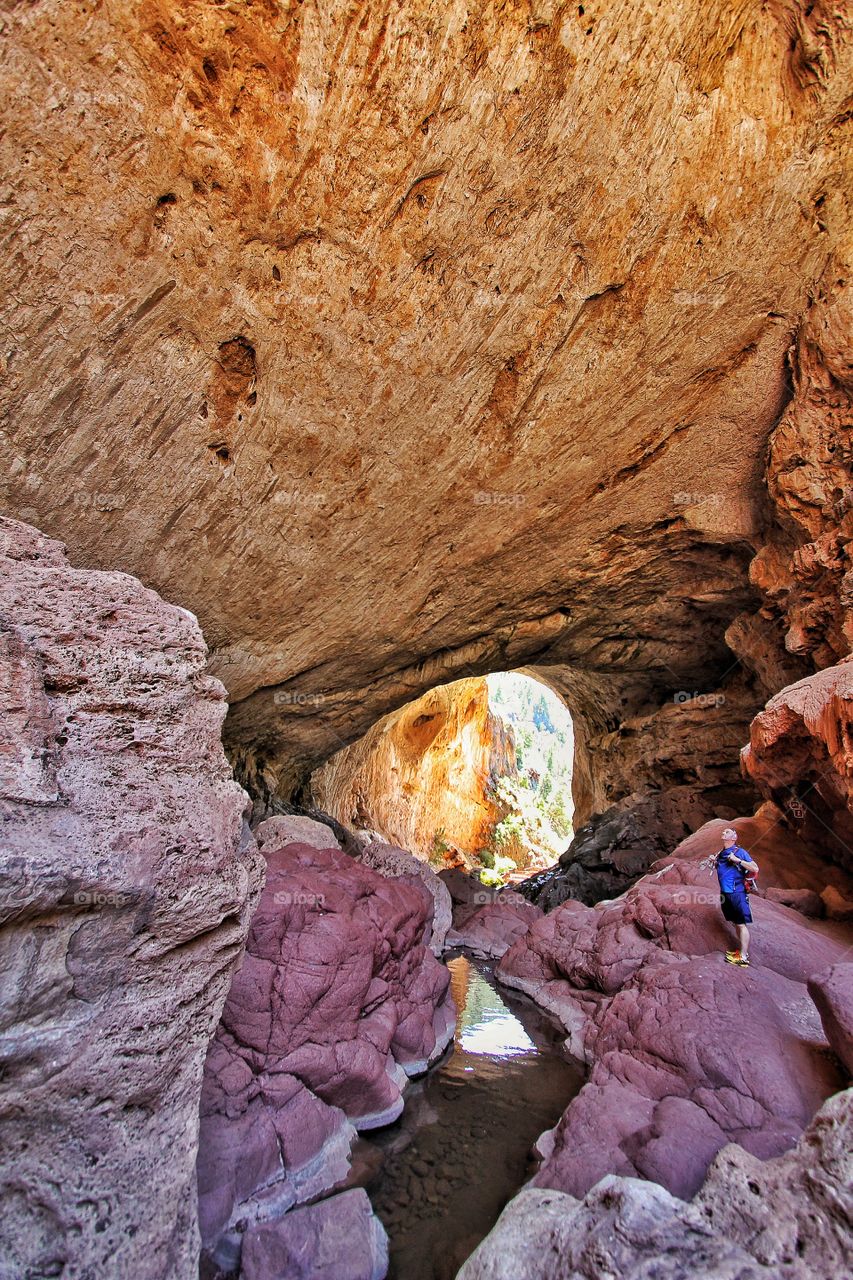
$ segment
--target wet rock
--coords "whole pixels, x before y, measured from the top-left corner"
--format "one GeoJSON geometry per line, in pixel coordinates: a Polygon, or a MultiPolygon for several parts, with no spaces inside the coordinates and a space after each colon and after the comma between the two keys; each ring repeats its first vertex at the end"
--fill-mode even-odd
{"type": "Polygon", "coordinates": [[[0,901],[4,1043],[0,1106],[3,1118],[0,1243],[3,1275],[131,1275],[142,1280],[190,1280],[197,1272],[195,1165],[202,1066],[242,945],[263,870],[242,816],[247,798],[231,777],[219,740],[226,708],[222,686],[205,672],[206,647],[195,619],[124,574],[75,569],[60,546],[28,526],[0,519],[0,807],[3,823],[0,901]]]}
{"type": "Polygon", "coordinates": [[[817,1007],[828,1040],[832,1048],[845,1067],[849,1075],[853,1076],[853,962],[835,964],[824,972],[815,975],[809,980],[808,989],[817,1007]]]}
{"type": "Polygon", "coordinates": [[[540,908],[526,901],[520,894],[504,891],[493,903],[461,911],[446,938],[447,947],[467,947],[477,956],[498,958],[543,914],[540,908]]]}
{"type": "Polygon", "coordinates": [[[379,1220],[373,1215],[367,1193],[360,1189],[352,1189],[312,1205],[294,1210],[273,1225],[250,1227],[244,1238],[241,1267],[241,1280],[384,1280],[388,1263],[387,1237],[379,1220]]]}
{"type": "Polygon", "coordinates": [[[683,1202],[655,1184],[608,1174],[580,1200],[555,1190],[525,1189],[510,1202],[492,1231],[460,1270],[458,1280],[610,1280],[640,1280],[652,1274],[660,1280],[703,1280],[712,1275],[720,1280],[804,1280],[848,1274],[853,1091],[827,1101],[791,1153],[764,1162],[735,1145],[726,1146],[714,1159],[703,1186],[691,1204],[683,1202]]]}

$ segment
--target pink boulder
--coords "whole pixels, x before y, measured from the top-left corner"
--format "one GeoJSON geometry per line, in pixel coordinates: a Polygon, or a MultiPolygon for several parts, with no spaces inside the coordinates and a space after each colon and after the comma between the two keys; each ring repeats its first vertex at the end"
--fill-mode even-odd
{"type": "Polygon", "coordinates": [[[290,1208],[329,1189],[346,1176],[354,1131],[387,1123],[401,1113],[405,1081],[444,1051],[456,1024],[447,971],[429,950],[432,898],[419,881],[387,878],[335,848],[321,849],[302,843],[279,844],[265,823],[257,831],[267,866],[266,885],[251,925],[243,964],[233,983],[206,1065],[199,1160],[200,1215],[205,1246],[219,1260],[227,1258],[230,1235],[241,1222],[275,1223],[290,1208]]]}
{"type": "Polygon", "coordinates": [[[475,905],[457,908],[454,925],[446,936],[446,947],[468,947],[476,956],[500,958],[515,941],[526,933],[532,923],[543,916],[542,909],[527,901],[519,893],[505,892],[482,906],[475,905]]]}
{"type": "Polygon", "coordinates": [[[275,1224],[251,1227],[242,1243],[241,1280],[384,1280],[388,1263],[388,1244],[384,1229],[373,1213],[367,1193],[361,1189],[351,1189],[317,1203],[294,1210],[275,1224]]]}

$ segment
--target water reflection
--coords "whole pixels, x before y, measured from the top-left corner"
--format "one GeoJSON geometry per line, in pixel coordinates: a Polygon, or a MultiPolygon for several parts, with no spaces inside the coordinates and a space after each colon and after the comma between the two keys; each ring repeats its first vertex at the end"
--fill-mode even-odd
{"type": "Polygon", "coordinates": [[[465,1001],[457,1001],[457,1008],[461,1010],[457,1020],[455,1043],[467,1054],[503,1057],[536,1052],[536,1047],[518,1017],[513,1014],[495,987],[483,977],[464,955],[452,959],[448,966],[451,970],[451,985],[456,999],[457,987],[462,987],[461,977],[464,973],[465,1001]],[[461,979],[454,983],[457,972],[461,979]]]}
{"type": "Polygon", "coordinates": [[[385,1157],[380,1172],[368,1186],[375,1210],[388,1230],[390,1242],[389,1280],[452,1280],[461,1264],[491,1227],[505,1204],[535,1169],[529,1155],[537,1135],[554,1124],[581,1083],[580,1072],[558,1055],[562,1034],[532,1003],[496,987],[490,963],[459,955],[448,961],[458,1014],[454,1044],[440,1064],[407,1089],[405,1113],[397,1123],[371,1136],[371,1146],[385,1157]]]}

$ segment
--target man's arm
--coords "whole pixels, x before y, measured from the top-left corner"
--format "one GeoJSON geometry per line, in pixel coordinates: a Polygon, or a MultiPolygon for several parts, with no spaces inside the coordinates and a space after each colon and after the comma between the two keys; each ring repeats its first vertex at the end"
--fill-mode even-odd
{"type": "Polygon", "coordinates": [[[750,859],[741,859],[732,853],[728,855],[728,860],[735,865],[740,866],[742,870],[750,874],[758,874],[759,868],[757,864],[750,859]]]}

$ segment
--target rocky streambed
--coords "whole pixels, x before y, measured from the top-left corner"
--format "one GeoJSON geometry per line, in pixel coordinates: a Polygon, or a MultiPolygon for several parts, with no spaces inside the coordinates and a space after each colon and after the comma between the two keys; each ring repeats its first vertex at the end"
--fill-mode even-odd
{"type": "Polygon", "coordinates": [[[383,1157],[379,1171],[368,1186],[373,1206],[389,1236],[389,1280],[452,1280],[463,1261],[491,1229],[502,1209],[534,1170],[533,1145],[537,1137],[556,1122],[583,1082],[581,1072],[561,1055],[562,1032],[531,1001],[497,988],[491,962],[456,952],[447,960],[458,1014],[454,1040],[443,1059],[426,1076],[410,1085],[401,1119],[371,1137],[371,1144],[383,1157]]]}

